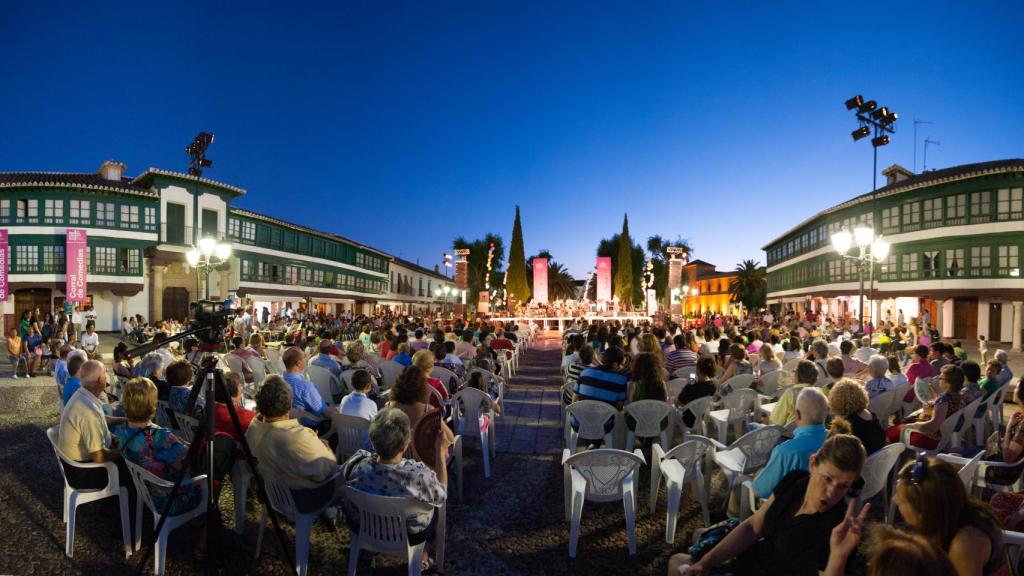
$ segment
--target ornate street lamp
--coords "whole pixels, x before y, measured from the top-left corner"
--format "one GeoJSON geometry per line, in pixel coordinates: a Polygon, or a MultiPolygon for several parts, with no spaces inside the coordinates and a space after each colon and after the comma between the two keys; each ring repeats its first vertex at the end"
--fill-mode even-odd
{"type": "Polygon", "coordinates": [[[887,258],[890,247],[889,243],[880,236],[875,237],[873,229],[865,226],[859,226],[851,233],[844,229],[839,231],[832,235],[831,239],[833,247],[843,260],[850,260],[855,262],[858,269],[859,291],[859,319],[860,329],[864,330],[864,269],[870,265],[871,278],[873,284],[873,276],[874,264],[882,262],[887,258]],[[857,255],[847,254],[855,243],[859,250],[857,255]]]}
{"type": "Polygon", "coordinates": [[[219,242],[211,237],[205,237],[198,240],[198,247],[189,250],[186,254],[186,259],[191,266],[196,269],[197,275],[201,272],[204,276],[205,292],[205,299],[210,299],[209,286],[209,270],[222,264],[230,258],[232,251],[231,243],[219,242]]]}

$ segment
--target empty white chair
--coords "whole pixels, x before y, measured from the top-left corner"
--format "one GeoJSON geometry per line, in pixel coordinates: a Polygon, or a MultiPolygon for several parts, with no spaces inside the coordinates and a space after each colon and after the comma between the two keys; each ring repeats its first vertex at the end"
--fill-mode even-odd
{"type": "Polygon", "coordinates": [[[690,382],[689,378],[673,378],[667,382],[666,386],[668,393],[668,397],[671,399],[677,398],[684,387],[690,382]]]}
{"type": "Polygon", "coordinates": [[[306,375],[318,390],[325,404],[331,406],[335,405],[334,398],[335,391],[341,391],[341,383],[340,378],[332,374],[328,369],[314,365],[307,365],[306,370],[306,375]]]}
{"type": "Polygon", "coordinates": [[[754,378],[753,374],[739,374],[734,376],[722,384],[721,389],[721,395],[726,396],[730,394],[734,391],[750,388],[754,382],[754,378]]]}
{"type": "Polygon", "coordinates": [[[649,510],[653,514],[655,510],[662,477],[666,480],[667,500],[666,531],[665,536],[667,543],[672,544],[674,541],[683,487],[689,481],[702,508],[705,526],[711,526],[708,504],[708,497],[701,463],[708,453],[713,453],[721,444],[702,436],[692,435],[684,442],[665,453],[657,443],[652,449],[651,486],[649,500],[649,510]]]}
{"type": "Polygon", "coordinates": [[[405,367],[394,360],[385,360],[380,362],[378,367],[381,371],[382,377],[381,387],[386,390],[392,388],[405,367]]]}
{"type": "Polygon", "coordinates": [[[718,439],[720,443],[726,444],[729,424],[733,424],[736,428],[736,437],[740,436],[748,423],[751,413],[758,414],[759,410],[759,399],[756,391],[749,388],[735,391],[722,399],[723,409],[711,411],[708,417],[717,425],[718,439]]]}
{"type": "Polygon", "coordinates": [[[897,442],[880,449],[868,457],[861,472],[861,476],[864,482],[858,497],[858,507],[862,504],[880,492],[883,494],[882,501],[889,503],[885,511],[887,523],[890,519],[893,505],[889,498],[890,481],[895,467],[905,449],[902,443],[897,442]]]}
{"type": "MultiPolygon", "coordinates": [[[[315,519],[330,504],[329,500],[318,510],[304,514],[297,511],[291,491],[288,486],[264,474],[264,483],[269,504],[276,511],[295,524],[296,539],[295,550],[295,561],[298,576],[305,576],[308,569],[308,557],[312,524],[315,519]]],[[[264,531],[268,520],[268,513],[265,506],[261,514],[255,557],[259,557],[261,550],[264,531]]],[[[336,482],[333,477],[325,482],[336,482]]]]}
{"type": "MultiPolygon", "coordinates": [[[[784,431],[783,427],[772,425],[762,427],[747,433],[739,438],[731,445],[724,449],[720,449],[714,454],[713,461],[722,471],[726,479],[727,488],[726,495],[731,494],[735,487],[740,485],[743,481],[752,479],[757,471],[767,464],[771,451],[779,441],[784,431]]],[[[729,501],[726,497],[726,506],[729,501]]]]}
{"type": "Polygon", "coordinates": [[[707,416],[713,400],[713,396],[706,396],[690,402],[677,410],[677,420],[678,426],[682,435],[682,441],[685,441],[687,433],[691,431],[696,431],[699,436],[707,436],[707,428],[706,424],[707,416]],[[688,412],[694,415],[694,424],[692,428],[685,426],[684,415],[688,412]]]}
{"type": "MultiPolygon", "coordinates": [[[[138,496],[138,501],[136,505],[136,527],[135,550],[139,549],[141,545],[142,515],[143,506],[149,509],[153,516],[154,528],[159,521],[164,510],[157,508],[150,492],[150,486],[154,486],[162,490],[169,491],[173,488],[174,482],[159,478],[142,467],[130,461],[125,461],[132,476],[138,496]]],[[[165,571],[167,540],[172,531],[206,512],[208,497],[208,485],[206,474],[183,480],[182,485],[187,482],[192,484],[199,483],[202,490],[202,495],[197,506],[191,510],[175,516],[167,516],[160,533],[156,535],[156,542],[154,548],[154,574],[161,576],[165,571]]]]}
{"type": "Polygon", "coordinates": [[[662,447],[669,447],[670,441],[671,426],[675,423],[671,420],[674,413],[672,405],[660,400],[642,400],[627,404],[624,408],[624,415],[632,417],[635,421],[634,429],[629,430],[627,424],[626,449],[632,449],[636,438],[660,438],[662,447]],[[666,426],[661,426],[664,421],[666,426]]]}
{"type": "Polygon", "coordinates": [[[490,477],[490,460],[496,455],[496,434],[494,413],[490,406],[490,397],[483,391],[473,388],[467,387],[456,393],[451,399],[453,408],[452,416],[456,427],[455,433],[464,436],[480,438],[484,466],[485,479],[490,477]],[[489,426],[483,417],[484,413],[489,417],[489,426]]]}
{"type": "Polygon", "coordinates": [[[609,419],[613,419],[618,412],[614,407],[606,403],[594,400],[579,400],[566,407],[565,430],[566,447],[575,451],[578,440],[593,441],[603,439],[606,446],[613,447],[613,430],[605,431],[605,425],[609,419]],[[573,429],[572,424],[574,416],[578,425],[578,429],[573,429]]]}
{"type": "Polygon", "coordinates": [[[96,463],[92,462],[77,462],[66,456],[59,448],[58,433],[58,425],[47,429],[47,436],[55,452],[64,482],[63,507],[63,520],[66,525],[66,538],[65,553],[69,558],[73,557],[74,540],[77,509],[80,505],[116,496],[119,501],[125,558],[131,557],[129,513],[129,498],[127,488],[120,485],[117,467],[113,462],[96,463]],[[65,466],[83,469],[102,469],[106,471],[108,479],[105,487],[101,489],[79,489],[69,486],[65,472],[65,466]]]}
{"type": "Polygon", "coordinates": [[[640,449],[630,452],[609,448],[602,448],[572,454],[569,449],[564,449],[562,458],[567,514],[570,524],[569,556],[575,559],[579,535],[583,501],[608,502],[622,499],[627,527],[628,548],[630,555],[636,554],[635,514],[637,503],[637,475],[645,460],[640,449]]]}
{"type": "MultiPolygon", "coordinates": [[[[354,576],[357,570],[359,553],[364,549],[379,553],[406,558],[408,563],[408,575],[413,576],[421,574],[421,563],[425,541],[415,546],[409,544],[408,529],[408,517],[431,512],[435,507],[410,497],[391,497],[368,494],[346,485],[343,489],[346,500],[358,511],[358,531],[351,534],[348,569],[348,576],[354,576]]],[[[435,554],[439,568],[443,570],[443,542],[445,529],[443,519],[439,517],[435,542],[441,541],[441,546],[435,545],[435,554]]],[[[441,513],[441,508],[434,513],[441,513]]]]}

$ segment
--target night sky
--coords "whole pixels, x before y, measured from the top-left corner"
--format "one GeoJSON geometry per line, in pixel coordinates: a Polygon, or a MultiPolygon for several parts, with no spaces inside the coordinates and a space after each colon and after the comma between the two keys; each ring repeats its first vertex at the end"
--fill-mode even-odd
{"type": "Polygon", "coordinates": [[[892,144],[880,150],[879,170],[895,162],[913,169],[913,118],[934,121],[919,128],[917,169],[921,170],[924,137],[941,142],[928,149],[928,168],[1024,156],[1024,44],[1021,39],[1024,3],[1018,2],[821,3],[707,2],[432,2],[268,3],[172,2],[89,3],[7,2],[0,10],[0,171],[93,171],[106,159],[125,161],[132,176],[151,166],[186,171],[184,148],[201,129],[215,134],[208,177],[248,189],[238,206],[347,236],[432,268],[457,234],[472,239],[493,231],[510,240],[515,203],[521,205],[527,255],[546,247],[580,279],[592,265],[598,240],[616,233],[627,211],[635,240],[652,235],[689,238],[697,256],[729,270],[746,257],[765,262],[760,246],[817,211],[871,189],[871,145],[849,138],[856,125],[842,102],[858,92],[900,114],[892,144]]]}

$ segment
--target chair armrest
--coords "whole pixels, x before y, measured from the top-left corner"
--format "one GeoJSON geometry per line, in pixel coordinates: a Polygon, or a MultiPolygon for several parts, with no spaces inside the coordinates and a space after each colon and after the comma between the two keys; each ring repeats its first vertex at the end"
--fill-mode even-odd
{"type": "MultiPolygon", "coordinates": [[[[742,488],[743,492],[748,498],[750,513],[756,513],[757,509],[758,496],[753,486],[753,479],[749,479],[742,482],[742,488]]],[[[744,504],[741,500],[741,506],[744,504]]]]}
{"type": "Polygon", "coordinates": [[[712,444],[715,448],[717,450],[724,450],[728,449],[728,446],[720,442],[713,438],[708,437],[708,439],[712,444]]]}
{"type": "Polygon", "coordinates": [[[661,464],[661,472],[663,477],[670,482],[682,483],[685,477],[685,469],[679,461],[673,458],[665,461],[661,464]]]}
{"type": "Polygon", "coordinates": [[[564,448],[562,454],[561,464],[564,465],[569,457],[573,454],[572,453],[568,448],[564,448]]]}
{"type": "Polygon", "coordinates": [[[665,451],[657,441],[652,444],[652,461],[660,461],[664,459],[665,455],[665,451]]]}
{"type": "Polygon", "coordinates": [[[633,452],[636,456],[640,458],[642,462],[646,465],[647,463],[646,459],[641,449],[637,448],[633,452]]]}
{"type": "Polygon", "coordinates": [[[963,457],[955,454],[941,453],[937,455],[938,459],[948,463],[957,465],[961,467],[967,464],[970,460],[969,458],[963,457]]]}
{"type": "Polygon", "coordinates": [[[586,480],[581,473],[574,469],[570,469],[571,488],[573,492],[582,493],[586,493],[586,480]]]}

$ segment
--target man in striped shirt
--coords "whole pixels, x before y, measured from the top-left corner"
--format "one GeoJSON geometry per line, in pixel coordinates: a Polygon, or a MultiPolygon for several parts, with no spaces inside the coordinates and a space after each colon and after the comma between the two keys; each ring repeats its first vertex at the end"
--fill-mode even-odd
{"type": "Polygon", "coordinates": [[[616,346],[609,346],[602,355],[602,365],[583,369],[574,387],[576,399],[590,399],[605,402],[621,409],[627,399],[627,385],[629,377],[629,371],[621,369],[624,359],[624,353],[622,349],[616,346]]]}
{"type": "Polygon", "coordinates": [[[588,344],[583,344],[577,352],[578,360],[566,366],[566,381],[572,391],[568,390],[564,399],[565,404],[570,404],[574,401],[573,392],[575,390],[582,371],[593,366],[594,352],[593,347],[588,344]]]}
{"type": "Polygon", "coordinates": [[[696,372],[696,364],[698,356],[692,349],[687,346],[686,337],[681,334],[677,334],[673,339],[674,350],[670,352],[666,355],[666,368],[669,375],[672,376],[679,370],[688,369],[692,372],[696,372]]]}

